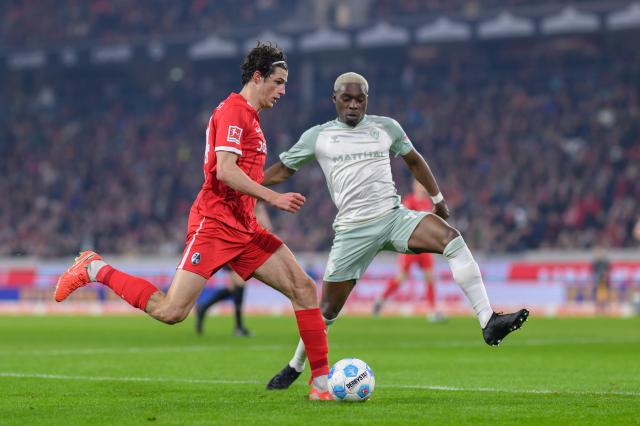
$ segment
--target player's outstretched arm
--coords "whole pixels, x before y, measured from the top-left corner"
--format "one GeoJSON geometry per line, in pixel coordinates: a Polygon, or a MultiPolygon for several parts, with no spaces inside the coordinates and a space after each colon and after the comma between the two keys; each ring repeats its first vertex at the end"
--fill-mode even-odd
{"type": "Polygon", "coordinates": [[[403,156],[403,158],[410,170],[412,174],[425,188],[433,199],[436,198],[434,201],[434,213],[446,220],[449,216],[449,210],[445,200],[442,196],[435,178],[425,159],[414,148],[410,152],[403,156]]]}
{"type": "Polygon", "coordinates": [[[280,183],[284,181],[293,175],[295,171],[287,167],[280,161],[270,167],[266,170],[264,175],[264,179],[262,183],[265,186],[269,186],[280,183]]]}
{"type": "Polygon", "coordinates": [[[279,209],[292,213],[296,213],[305,202],[305,197],[297,193],[288,193],[282,194],[271,190],[259,184],[248,177],[236,163],[238,155],[230,152],[222,151],[216,151],[217,160],[216,177],[220,181],[234,189],[266,202],[271,205],[279,209]]]}

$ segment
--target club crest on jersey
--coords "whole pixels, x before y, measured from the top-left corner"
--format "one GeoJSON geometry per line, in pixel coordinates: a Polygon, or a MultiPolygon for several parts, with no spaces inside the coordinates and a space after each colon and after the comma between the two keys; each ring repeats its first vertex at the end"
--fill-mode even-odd
{"type": "Polygon", "coordinates": [[[191,258],[191,262],[194,266],[195,265],[199,264],[201,260],[201,256],[199,252],[194,252],[191,258]]]}
{"type": "Polygon", "coordinates": [[[233,143],[240,144],[240,140],[243,130],[243,129],[237,126],[230,125],[228,129],[227,141],[233,143]]]}

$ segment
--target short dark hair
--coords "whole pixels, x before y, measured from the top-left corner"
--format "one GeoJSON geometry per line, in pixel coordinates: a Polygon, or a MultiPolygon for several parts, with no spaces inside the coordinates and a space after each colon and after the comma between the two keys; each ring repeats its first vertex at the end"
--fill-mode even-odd
{"type": "Polygon", "coordinates": [[[265,79],[274,72],[276,67],[280,67],[287,70],[286,58],[283,50],[274,45],[270,42],[264,43],[258,42],[257,46],[248,53],[241,67],[242,71],[242,84],[243,86],[250,81],[255,71],[259,71],[265,79]],[[281,62],[275,65],[275,62],[281,62]]]}

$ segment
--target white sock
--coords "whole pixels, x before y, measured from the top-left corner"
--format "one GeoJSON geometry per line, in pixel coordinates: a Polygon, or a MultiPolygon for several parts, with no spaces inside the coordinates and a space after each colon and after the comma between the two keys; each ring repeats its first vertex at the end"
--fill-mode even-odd
{"type": "Polygon", "coordinates": [[[312,383],[313,387],[320,391],[321,392],[327,391],[328,389],[328,375],[324,375],[313,378],[312,383]]]}
{"type": "Polygon", "coordinates": [[[88,275],[90,279],[92,282],[96,282],[97,278],[97,276],[101,268],[107,265],[104,261],[100,260],[95,260],[91,262],[90,262],[88,267],[87,268],[88,275]]]}
{"type": "Polygon", "coordinates": [[[481,273],[478,265],[475,261],[462,236],[459,236],[448,243],[444,250],[443,255],[447,258],[455,281],[463,291],[470,302],[479,321],[482,329],[485,327],[493,313],[482,279],[481,273]]]}
{"type": "Polygon", "coordinates": [[[306,358],[306,353],[304,344],[301,338],[300,339],[294,354],[293,358],[289,361],[289,366],[293,368],[298,372],[302,372],[304,370],[306,358]]]}
{"type": "MultiPolygon", "coordinates": [[[[289,366],[293,368],[298,372],[302,372],[305,367],[306,356],[306,352],[304,344],[301,338],[300,339],[294,355],[290,362],[289,361],[289,366]]],[[[327,327],[327,332],[329,327],[338,318],[335,318],[330,320],[323,317],[325,323],[327,327]]]]}

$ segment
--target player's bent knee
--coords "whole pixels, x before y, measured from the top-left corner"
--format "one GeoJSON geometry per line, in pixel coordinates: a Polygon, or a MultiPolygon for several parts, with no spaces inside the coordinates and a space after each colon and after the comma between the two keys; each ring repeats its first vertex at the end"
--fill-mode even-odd
{"type": "Polygon", "coordinates": [[[443,243],[443,247],[447,247],[445,246],[454,239],[462,235],[461,234],[457,229],[449,226],[447,226],[447,230],[444,238],[442,242],[443,243]]]}
{"type": "Polygon", "coordinates": [[[161,320],[161,321],[169,325],[173,325],[181,322],[185,320],[188,315],[188,311],[176,309],[166,312],[158,318],[161,320]]]}
{"type": "Polygon", "coordinates": [[[317,289],[315,283],[310,277],[307,276],[298,280],[295,285],[292,286],[292,294],[291,301],[306,309],[316,308],[318,306],[317,293],[317,289]]]}
{"type": "Polygon", "coordinates": [[[325,320],[329,320],[330,321],[335,319],[338,315],[340,311],[340,310],[333,306],[330,302],[326,301],[322,301],[320,305],[321,313],[325,320]]]}

